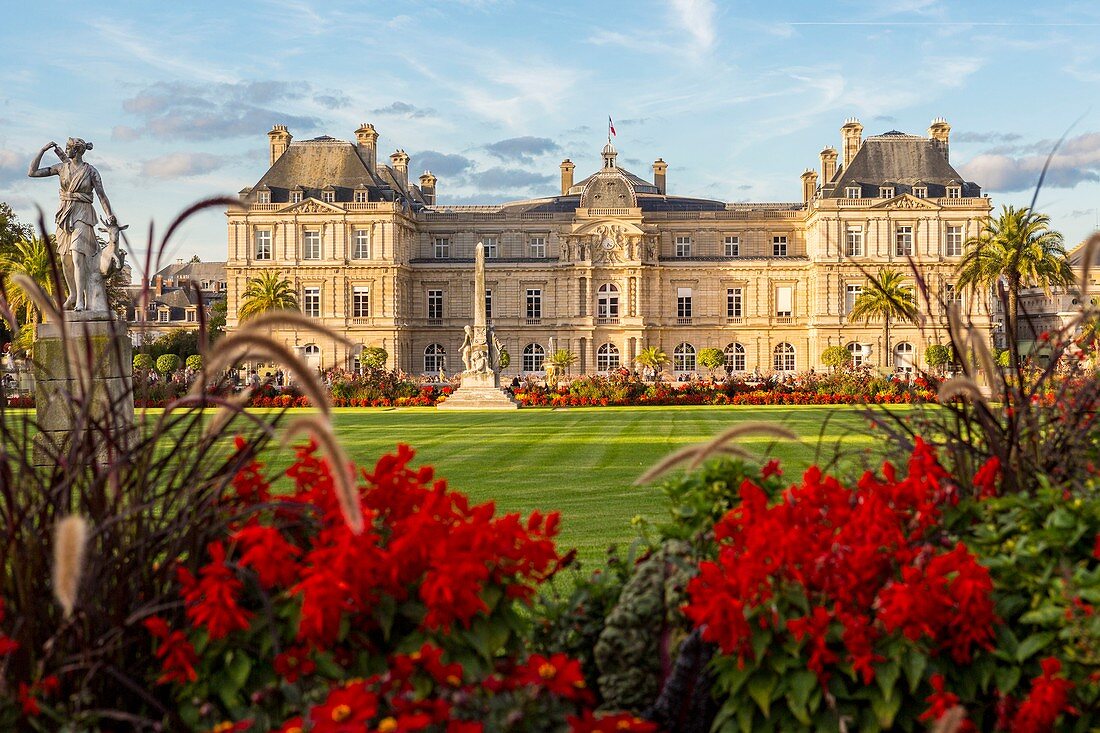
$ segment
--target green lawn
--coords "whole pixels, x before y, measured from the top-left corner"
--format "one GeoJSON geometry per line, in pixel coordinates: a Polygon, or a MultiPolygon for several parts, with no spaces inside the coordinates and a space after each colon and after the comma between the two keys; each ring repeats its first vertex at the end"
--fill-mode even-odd
{"type": "MultiPolygon", "coordinates": [[[[661,457],[684,445],[708,438],[740,421],[761,420],[784,424],[803,439],[798,443],[772,444],[772,439],[755,437],[743,442],[763,455],[780,458],[786,474],[797,477],[811,462],[831,460],[839,445],[849,467],[878,462],[876,444],[882,445],[856,407],[821,406],[593,408],[566,410],[523,410],[516,412],[445,412],[420,408],[390,410],[354,408],[334,409],[333,419],[337,434],[355,462],[368,466],[399,442],[409,443],[417,452],[416,463],[434,465],[438,475],[477,501],[494,500],[502,511],[559,510],[563,516],[562,546],[577,546],[583,559],[598,562],[609,542],[628,543],[637,536],[629,521],[636,515],[656,516],[665,509],[658,490],[630,486],[633,480],[661,457]]],[[[285,468],[292,456],[287,449],[269,457],[272,467],[285,468]]]]}

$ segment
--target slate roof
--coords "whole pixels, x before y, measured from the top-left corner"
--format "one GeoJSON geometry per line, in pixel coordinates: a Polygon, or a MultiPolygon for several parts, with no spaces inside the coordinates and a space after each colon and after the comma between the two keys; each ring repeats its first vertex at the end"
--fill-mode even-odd
{"type": "Polygon", "coordinates": [[[864,198],[878,197],[880,185],[889,185],[895,187],[895,195],[912,192],[913,185],[927,186],[929,198],[946,197],[946,185],[953,183],[962,185],[962,197],[977,197],[981,195],[979,186],[971,181],[966,183],[931,139],[903,133],[895,130],[865,139],[848,167],[840,169],[832,182],[826,182],[821,191],[824,198],[843,198],[847,187],[859,185],[864,198]]]}
{"type": "Polygon", "coordinates": [[[174,263],[163,268],[155,274],[151,280],[154,284],[157,276],[163,277],[165,281],[172,281],[177,282],[183,279],[200,283],[205,282],[227,282],[226,262],[194,262],[174,263]]]}

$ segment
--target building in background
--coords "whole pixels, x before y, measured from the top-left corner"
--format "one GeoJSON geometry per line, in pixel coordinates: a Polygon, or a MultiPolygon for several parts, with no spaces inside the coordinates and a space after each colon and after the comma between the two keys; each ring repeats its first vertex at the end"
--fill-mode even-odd
{"type": "MultiPolygon", "coordinates": [[[[825,347],[842,345],[882,366],[911,369],[921,363],[927,342],[946,342],[944,301],[963,301],[975,326],[989,328],[986,298],[955,290],[954,275],[966,238],[977,235],[992,206],[976,184],[962,180],[949,161],[949,124],[936,119],[925,137],[892,131],[864,139],[861,123],[849,119],[841,129],[842,150],[822,149],[818,168],[801,174],[801,200],[788,203],[735,203],[671,195],[668,163],[656,158],[649,180],[622,168],[611,142],[602,149],[600,168],[578,181],[571,160],[560,163],[561,189],[548,197],[484,206],[438,206],[438,179],[428,171],[410,182],[410,156],[397,149],[385,164],[377,159],[378,132],[368,123],[356,130],[354,143],[326,137],[297,142],[283,125],[269,131],[270,168],[253,187],[241,190],[242,209],[228,211],[228,329],[238,326],[237,310],[248,279],[271,269],[291,280],[306,314],[346,335],[356,345],[385,347],[393,368],[425,374],[460,371],[459,348],[475,299],[483,305],[512,357],[508,373],[540,373],[550,339],[580,356],[575,372],[590,373],[630,367],[643,347],[658,346],[670,355],[674,373],[699,372],[696,356],[705,346],[721,348],[734,372],[792,372],[818,367],[825,347]],[[847,315],[870,275],[887,266],[910,273],[912,261],[927,287],[912,279],[920,312],[931,314],[922,334],[914,324],[893,324],[889,354],[884,354],[882,324],[851,323],[847,315]],[[486,293],[473,293],[473,249],[481,241],[488,249],[486,293]]],[[[356,367],[355,351],[302,330],[277,333],[316,367],[356,367]]]]}
{"type": "Polygon", "coordinates": [[[201,305],[205,310],[208,321],[211,309],[216,302],[225,300],[228,285],[225,262],[202,262],[195,259],[188,262],[180,260],[163,268],[150,278],[148,291],[140,285],[127,287],[130,300],[127,315],[132,340],[136,346],[153,341],[176,329],[194,330],[198,328],[199,320],[200,297],[194,286],[201,290],[201,305]]]}

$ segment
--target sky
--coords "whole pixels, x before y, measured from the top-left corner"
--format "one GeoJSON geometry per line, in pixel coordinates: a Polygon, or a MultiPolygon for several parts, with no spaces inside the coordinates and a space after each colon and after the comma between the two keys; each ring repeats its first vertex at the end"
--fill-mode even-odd
{"type": "MultiPolygon", "coordinates": [[[[325,135],[352,140],[358,124],[371,121],[379,132],[379,160],[400,147],[411,155],[410,179],[429,168],[437,177],[440,204],[492,203],[556,194],[562,158],[574,160],[578,181],[598,167],[609,115],[615,120],[619,164],[648,180],[657,156],[668,162],[668,193],[735,201],[799,201],[801,172],[819,166],[818,152],[826,145],[840,148],[840,125],[858,117],[867,136],[893,130],[925,135],[932,118],[945,117],[951,125],[950,162],[1000,204],[1030,205],[1046,157],[1063,137],[1036,202],[1072,247],[1100,223],[1100,3],[924,0],[749,3],[684,0],[520,2],[516,0],[406,0],[402,2],[275,0],[169,3],[136,1],[68,2],[41,0],[7,9],[0,32],[0,194],[25,222],[56,209],[57,181],[26,178],[27,165],[44,144],[77,135],[95,144],[85,159],[100,170],[109,199],[135,246],[143,248],[151,221],[160,235],[179,211],[198,199],[251,187],[268,168],[268,129],[280,122],[299,140],[325,135]]],[[[226,259],[224,214],[212,211],[190,218],[173,239],[166,257],[226,259]]]]}

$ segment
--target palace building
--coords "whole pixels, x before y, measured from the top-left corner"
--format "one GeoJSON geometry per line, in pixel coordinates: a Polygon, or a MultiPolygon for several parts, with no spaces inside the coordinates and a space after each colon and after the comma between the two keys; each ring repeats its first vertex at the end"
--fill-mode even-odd
{"type": "MultiPolygon", "coordinates": [[[[957,291],[952,280],[966,240],[978,233],[992,206],[977,184],[963,180],[949,162],[949,124],[937,118],[925,137],[893,131],[864,138],[862,124],[850,119],[841,128],[841,152],[829,146],[820,152],[819,167],[801,173],[801,201],[789,203],[734,203],[670,194],[669,165],[658,157],[647,180],[619,166],[614,145],[603,147],[601,168],[576,181],[571,160],[560,163],[561,190],[545,197],[486,206],[437,206],[438,179],[429,172],[409,181],[410,157],[400,149],[380,163],[374,126],[362,124],[351,143],[326,136],[297,142],[281,124],[269,131],[270,167],[254,186],[241,191],[242,208],[228,211],[228,329],[238,326],[237,310],[248,279],[273,269],[295,284],[303,312],[348,337],[355,345],[384,347],[392,367],[411,373],[459,372],[463,326],[471,322],[473,299],[481,300],[512,360],[506,374],[540,373],[550,340],[580,357],[573,373],[592,373],[633,366],[636,355],[647,346],[660,346],[673,360],[673,372],[701,372],[695,358],[702,348],[719,347],[733,371],[788,372],[820,367],[824,348],[842,345],[879,366],[907,369],[922,365],[926,344],[946,342],[944,304],[963,300],[975,326],[990,328],[985,298],[957,291]],[[847,315],[871,274],[885,266],[912,278],[920,312],[930,315],[924,324],[892,323],[889,354],[883,356],[883,324],[850,322],[847,315]],[[486,292],[473,293],[474,247],[482,241],[487,249],[486,292]],[[910,261],[918,267],[926,287],[916,287],[910,261]]],[[[357,368],[356,351],[304,331],[276,333],[315,366],[357,368]]]]}

